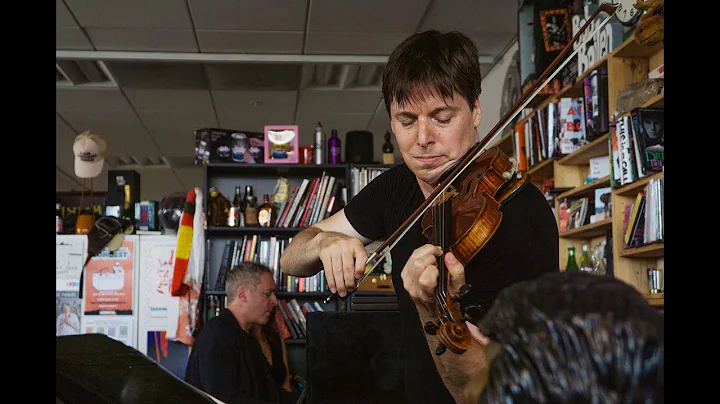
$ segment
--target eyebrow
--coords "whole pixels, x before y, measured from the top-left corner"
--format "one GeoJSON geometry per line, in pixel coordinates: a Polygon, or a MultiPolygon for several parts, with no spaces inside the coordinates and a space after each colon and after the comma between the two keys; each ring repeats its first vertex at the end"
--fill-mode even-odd
{"type": "MultiPolygon", "coordinates": [[[[434,109],[430,112],[429,116],[434,116],[441,112],[446,111],[448,110],[453,111],[457,110],[457,107],[456,107],[445,105],[446,106],[441,106],[434,109]]],[[[418,116],[414,114],[407,111],[399,111],[394,115],[397,119],[405,117],[410,118],[415,118],[418,116]]]]}

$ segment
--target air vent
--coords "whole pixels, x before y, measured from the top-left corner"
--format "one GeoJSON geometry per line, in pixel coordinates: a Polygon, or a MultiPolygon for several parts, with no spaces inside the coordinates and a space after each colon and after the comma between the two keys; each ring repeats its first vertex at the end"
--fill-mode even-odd
{"type": "Polygon", "coordinates": [[[56,60],[56,86],[92,86],[117,87],[117,84],[102,61],[86,60],[70,60],[65,59],[61,60],[56,60]]]}
{"type": "Polygon", "coordinates": [[[381,84],[382,64],[305,64],[303,68],[301,82],[302,89],[331,89],[346,90],[351,89],[376,90],[380,88],[381,84]]]}
{"type": "Polygon", "coordinates": [[[140,156],[123,155],[119,156],[109,156],[105,159],[107,163],[113,170],[151,169],[171,169],[170,164],[164,156],[140,156]]]}

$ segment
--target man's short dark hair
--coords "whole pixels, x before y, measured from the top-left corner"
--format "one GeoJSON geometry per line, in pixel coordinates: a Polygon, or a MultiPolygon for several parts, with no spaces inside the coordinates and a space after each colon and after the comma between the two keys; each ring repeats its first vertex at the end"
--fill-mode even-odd
{"type": "Polygon", "coordinates": [[[423,99],[427,90],[432,91],[445,98],[450,98],[456,92],[468,101],[471,111],[481,91],[481,73],[477,48],[471,39],[458,31],[442,32],[434,30],[412,34],[393,50],[383,71],[382,80],[382,91],[388,113],[390,113],[390,106],[394,100],[400,105],[423,99]]]}
{"type": "Polygon", "coordinates": [[[635,288],[615,278],[579,272],[546,273],[536,280],[519,282],[502,290],[488,313],[478,325],[479,331],[501,346],[499,352],[490,363],[487,383],[477,403],[511,402],[520,403],[550,402],[557,403],[596,402],[611,403],[664,403],[664,314],[651,306],[635,288]]]}
{"type": "Polygon", "coordinates": [[[233,269],[228,272],[225,285],[225,292],[229,303],[236,297],[237,289],[242,285],[252,290],[259,284],[262,273],[267,273],[273,275],[269,267],[260,263],[248,261],[243,261],[236,265],[233,269]]]}

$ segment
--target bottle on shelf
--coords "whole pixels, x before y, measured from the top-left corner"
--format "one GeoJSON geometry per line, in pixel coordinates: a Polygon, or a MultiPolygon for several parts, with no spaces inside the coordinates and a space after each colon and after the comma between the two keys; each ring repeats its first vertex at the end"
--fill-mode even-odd
{"type": "Polygon", "coordinates": [[[244,216],[244,220],[245,226],[258,226],[258,214],[257,197],[254,195],[252,186],[247,185],[245,189],[244,208],[243,212],[244,216]]]}
{"type": "Polygon", "coordinates": [[[579,267],[576,260],[575,255],[575,247],[574,245],[570,245],[569,247],[568,245],[568,256],[566,268],[566,271],[571,272],[577,272],[579,271],[579,267]]]}
{"type": "Polygon", "coordinates": [[[394,164],[394,147],[391,141],[391,134],[388,130],[384,135],[385,142],[382,147],[382,156],[383,164],[394,164]]]}
{"type": "Polygon", "coordinates": [[[269,194],[264,194],[263,199],[263,204],[259,207],[258,212],[258,222],[259,226],[264,227],[271,227],[275,225],[276,215],[276,205],[269,200],[269,194]]]}
{"type": "Polygon", "coordinates": [[[57,201],[56,204],[56,234],[59,234],[63,232],[63,223],[62,206],[61,202],[57,201]]]}
{"type": "Polygon", "coordinates": [[[318,165],[324,164],[325,140],[325,136],[321,122],[318,122],[315,132],[314,137],[314,163],[318,165]]]}
{"type": "Polygon", "coordinates": [[[131,201],[131,184],[124,184],[124,201],[123,208],[121,214],[121,218],[127,220],[134,225],[136,221],[135,218],[135,212],[134,205],[131,201]]]}
{"type": "Polygon", "coordinates": [[[328,155],[327,162],[330,164],[340,164],[341,144],[341,140],[338,136],[337,130],[332,128],[330,137],[328,140],[328,155]]]}
{"type": "Polygon", "coordinates": [[[593,260],[590,254],[589,243],[583,240],[582,245],[582,251],[581,256],[579,262],[579,267],[580,271],[591,273],[594,273],[594,269],[593,260]]]}
{"type": "Polygon", "coordinates": [[[229,207],[226,222],[227,226],[231,227],[235,227],[242,226],[243,213],[242,205],[243,201],[242,192],[242,186],[235,186],[235,192],[234,197],[232,203],[229,207]]]}

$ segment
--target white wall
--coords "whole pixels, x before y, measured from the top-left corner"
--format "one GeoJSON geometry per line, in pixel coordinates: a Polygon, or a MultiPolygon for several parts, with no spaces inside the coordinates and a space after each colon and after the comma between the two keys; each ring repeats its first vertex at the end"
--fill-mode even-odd
{"type": "Polygon", "coordinates": [[[517,39],[507,49],[490,71],[482,78],[482,92],[480,97],[480,101],[482,114],[482,121],[477,130],[482,140],[492,128],[497,124],[501,117],[500,110],[502,99],[502,94],[505,76],[513,55],[518,49],[518,44],[517,39]]]}

